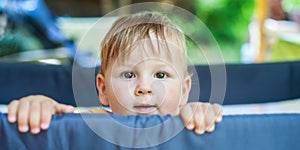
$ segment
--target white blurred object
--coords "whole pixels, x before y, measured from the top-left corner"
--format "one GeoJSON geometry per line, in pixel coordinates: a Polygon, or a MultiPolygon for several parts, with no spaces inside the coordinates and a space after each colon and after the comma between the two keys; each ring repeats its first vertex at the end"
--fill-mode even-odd
{"type": "Polygon", "coordinates": [[[268,19],[266,20],[265,21],[265,25],[266,33],[270,36],[279,36],[285,34],[296,33],[300,33],[300,27],[296,22],[284,20],[280,20],[268,19]]]}
{"type": "Polygon", "coordinates": [[[64,33],[68,38],[74,40],[75,43],[78,48],[77,52],[86,53],[92,54],[95,58],[99,56],[100,44],[102,40],[110,28],[112,24],[116,19],[118,17],[86,17],[82,18],[70,17],[61,17],[57,20],[59,28],[64,32],[64,33]]]}
{"type": "MultiPolygon", "coordinates": [[[[280,20],[269,19],[265,20],[265,34],[267,41],[266,40],[267,45],[267,49],[266,52],[269,52],[269,48],[279,39],[283,39],[292,42],[300,43],[300,25],[295,22],[291,21],[281,20],[280,20]]],[[[241,48],[241,59],[242,63],[254,63],[256,59],[259,52],[260,38],[258,21],[254,20],[249,24],[249,43],[244,44],[241,48]]],[[[265,55],[268,56],[268,53],[265,55]]]]}
{"type": "Polygon", "coordinates": [[[248,64],[250,63],[254,63],[256,58],[258,54],[258,50],[253,47],[255,46],[250,44],[250,43],[246,43],[242,45],[241,52],[241,59],[242,63],[248,64]]]}
{"type": "Polygon", "coordinates": [[[278,102],[263,103],[257,104],[246,104],[228,105],[224,105],[223,108],[223,115],[234,115],[253,114],[267,114],[286,113],[300,113],[300,99],[294,99],[290,100],[286,100],[278,102]]]}
{"type": "Polygon", "coordinates": [[[286,41],[293,43],[297,43],[300,44],[300,34],[298,33],[293,33],[295,34],[292,33],[290,34],[285,34],[280,36],[279,38],[286,41]]]}
{"type": "Polygon", "coordinates": [[[42,59],[37,61],[42,63],[56,65],[61,65],[61,62],[59,60],[55,59],[42,59]]]}
{"type": "Polygon", "coordinates": [[[259,30],[259,26],[257,21],[256,20],[252,20],[254,21],[251,21],[248,28],[249,36],[249,43],[243,44],[242,48],[241,49],[241,59],[242,63],[254,63],[257,56],[259,52],[260,35],[259,30]]]}

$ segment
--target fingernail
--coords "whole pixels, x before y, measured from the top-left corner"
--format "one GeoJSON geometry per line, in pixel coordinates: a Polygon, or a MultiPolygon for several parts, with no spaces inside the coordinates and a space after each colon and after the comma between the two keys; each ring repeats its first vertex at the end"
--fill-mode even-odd
{"type": "Polygon", "coordinates": [[[194,127],[194,125],[192,124],[188,124],[187,127],[187,129],[192,130],[194,127]]]}
{"type": "Polygon", "coordinates": [[[204,133],[204,130],[197,128],[196,131],[196,133],[201,135],[202,134],[204,133]]]}
{"type": "Polygon", "coordinates": [[[70,105],[68,105],[68,110],[69,112],[73,112],[74,111],[74,107],[70,105]]]}
{"type": "Polygon", "coordinates": [[[216,126],[210,126],[209,129],[208,127],[206,131],[210,132],[214,131],[215,127],[216,126]]]}
{"type": "Polygon", "coordinates": [[[31,133],[36,134],[40,132],[40,129],[38,128],[33,128],[32,130],[31,128],[31,133]]]}
{"type": "Polygon", "coordinates": [[[14,116],[9,116],[8,118],[9,122],[15,122],[16,121],[16,117],[14,116]]]}
{"type": "Polygon", "coordinates": [[[219,122],[223,121],[222,120],[222,117],[217,117],[216,121],[219,122]]]}
{"type": "Polygon", "coordinates": [[[48,129],[49,125],[46,123],[42,123],[41,126],[42,129],[44,130],[48,129]]]}
{"type": "Polygon", "coordinates": [[[19,128],[20,131],[23,132],[27,132],[29,129],[30,128],[26,125],[21,125],[19,128]]]}

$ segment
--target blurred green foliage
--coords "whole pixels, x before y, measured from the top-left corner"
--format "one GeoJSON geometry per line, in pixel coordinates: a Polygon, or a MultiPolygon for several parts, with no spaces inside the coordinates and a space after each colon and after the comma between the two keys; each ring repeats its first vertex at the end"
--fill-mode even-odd
{"type": "Polygon", "coordinates": [[[298,11],[299,14],[300,2],[300,0],[283,0],[282,3],[284,10],[289,12],[292,11],[298,11]]]}
{"type": "Polygon", "coordinates": [[[212,33],[219,45],[222,51],[225,61],[232,63],[240,62],[240,50],[242,43],[247,42],[248,32],[248,25],[253,15],[254,11],[255,4],[255,0],[195,0],[196,8],[196,14],[206,25],[212,33]]]}

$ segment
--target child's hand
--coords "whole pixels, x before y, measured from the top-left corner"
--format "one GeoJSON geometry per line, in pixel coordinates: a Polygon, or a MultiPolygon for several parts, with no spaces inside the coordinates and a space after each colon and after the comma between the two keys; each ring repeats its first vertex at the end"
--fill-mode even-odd
{"type": "Polygon", "coordinates": [[[60,104],[48,97],[41,95],[32,95],[34,96],[29,96],[22,98],[19,100],[14,100],[9,104],[8,109],[8,121],[11,123],[18,121],[18,127],[20,132],[26,132],[30,129],[31,133],[36,134],[40,133],[40,129],[45,130],[49,129],[50,121],[51,119],[53,114],[62,113],[74,112],[74,107],[69,105],[60,104]]]}
{"type": "Polygon", "coordinates": [[[185,125],[188,130],[194,130],[195,133],[200,135],[205,133],[206,132],[210,132],[214,131],[215,127],[215,123],[218,123],[222,121],[222,109],[220,105],[219,104],[215,104],[196,102],[192,102],[194,103],[188,103],[183,106],[180,111],[180,115],[185,125]]]}

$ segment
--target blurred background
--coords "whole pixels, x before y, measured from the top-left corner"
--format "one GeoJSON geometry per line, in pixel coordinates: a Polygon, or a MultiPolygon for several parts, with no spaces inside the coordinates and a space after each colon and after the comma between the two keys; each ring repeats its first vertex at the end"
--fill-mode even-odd
{"type": "MultiPolygon", "coordinates": [[[[226,63],[253,63],[300,60],[300,0],[156,0],[151,2],[162,2],[172,4],[187,10],[197,16],[209,29],[218,43],[226,63]]],[[[118,8],[135,3],[146,2],[150,2],[146,0],[0,0],[0,61],[5,62],[9,62],[13,61],[22,62],[54,64],[71,64],[80,40],[85,34],[95,23],[100,18],[106,14],[118,8]]],[[[199,53],[199,49],[193,42],[187,41],[189,56],[193,64],[199,64],[206,63],[205,60],[199,58],[195,53],[199,53]]],[[[91,45],[87,44],[82,54],[83,61],[87,61],[94,58],[98,55],[94,49],[95,45],[91,45]]],[[[107,30],[115,18],[107,17],[101,22],[104,22],[103,26],[99,27],[99,30],[107,30]]],[[[193,26],[193,22],[187,22],[186,25],[188,30],[197,31],[197,26],[193,26]]]]}

